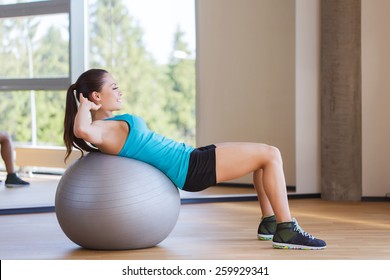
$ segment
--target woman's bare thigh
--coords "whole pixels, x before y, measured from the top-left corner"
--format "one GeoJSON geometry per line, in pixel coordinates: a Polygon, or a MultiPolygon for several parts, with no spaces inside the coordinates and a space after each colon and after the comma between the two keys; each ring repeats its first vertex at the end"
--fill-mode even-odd
{"type": "Polygon", "coordinates": [[[216,144],[216,167],[217,183],[230,180],[241,177],[247,174],[260,169],[264,166],[269,158],[270,153],[275,148],[266,144],[243,142],[229,142],[227,143],[222,143],[216,144]]]}

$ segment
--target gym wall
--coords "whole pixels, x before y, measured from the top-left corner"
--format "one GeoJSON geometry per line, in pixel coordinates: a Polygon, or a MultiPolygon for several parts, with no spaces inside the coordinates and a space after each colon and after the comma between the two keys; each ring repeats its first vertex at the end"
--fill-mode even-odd
{"type": "MultiPolygon", "coordinates": [[[[261,0],[197,0],[197,144],[201,145],[224,141],[244,141],[265,142],[279,147],[283,155],[287,184],[296,186],[298,194],[321,193],[320,154],[320,72],[320,0],[277,0],[273,1],[261,0]]],[[[363,197],[383,197],[390,192],[390,178],[387,174],[390,163],[390,150],[389,146],[390,130],[388,123],[390,119],[390,80],[388,76],[390,69],[390,35],[385,28],[390,25],[390,18],[385,15],[390,8],[390,2],[385,0],[370,1],[362,0],[362,119],[363,197]]],[[[251,183],[251,175],[234,181],[240,183],[251,183]]]]}
{"type": "MultiPolygon", "coordinates": [[[[283,155],[287,181],[289,185],[295,185],[295,64],[295,2],[282,0],[272,1],[247,0],[243,1],[229,0],[197,0],[197,7],[197,141],[198,145],[228,141],[244,141],[269,143],[278,147],[283,155]]],[[[251,182],[251,175],[235,181],[247,183],[251,182]]]]}

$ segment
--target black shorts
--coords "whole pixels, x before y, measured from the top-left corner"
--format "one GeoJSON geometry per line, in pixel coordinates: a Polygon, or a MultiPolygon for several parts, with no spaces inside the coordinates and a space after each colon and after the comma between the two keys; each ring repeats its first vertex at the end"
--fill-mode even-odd
{"type": "Polygon", "coordinates": [[[208,145],[210,146],[201,147],[194,150],[190,155],[189,165],[188,172],[185,183],[183,187],[183,191],[195,192],[204,190],[211,186],[216,185],[216,158],[215,153],[216,145],[208,145]]]}

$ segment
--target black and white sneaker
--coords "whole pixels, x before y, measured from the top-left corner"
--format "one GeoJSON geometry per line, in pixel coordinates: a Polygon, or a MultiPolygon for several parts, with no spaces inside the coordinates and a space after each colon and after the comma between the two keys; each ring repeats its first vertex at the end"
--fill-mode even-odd
{"type": "Polygon", "coordinates": [[[16,174],[17,173],[9,173],[5,181],[5,186],[9,188],[25,187],[30,185],[30,183],[23,180],[19,178],[16,174]]]}
{"type": "Polygon", "coordinates": [[[273,247],[279,249],[292,249],[315,250],[320,250],[326,248],[326,242],[322,240],[318,239],[307,233],[299,226],[297,221],[294,219],[290,222],[278,223],[275,233],[273,237],[273,247]]]}

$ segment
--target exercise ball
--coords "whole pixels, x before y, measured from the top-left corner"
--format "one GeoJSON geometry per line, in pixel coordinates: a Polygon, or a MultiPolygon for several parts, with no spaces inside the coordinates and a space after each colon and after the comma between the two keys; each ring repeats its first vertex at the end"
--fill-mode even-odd
{"type": "Polygon", "coordinates": [[[101,250],[114,250],[137,249],[152,247],[164,240],[173,229],[177,221],[180,209],[180,199],[179,192],[170,179],[159,170],[150,165],[133,159],[104,154],[99,152],[92,152],[77,160],[66,169],[58,184],[55,199],[55,209],[58,222],[64,233],[69,239],[83,248],[101,250]]]}

